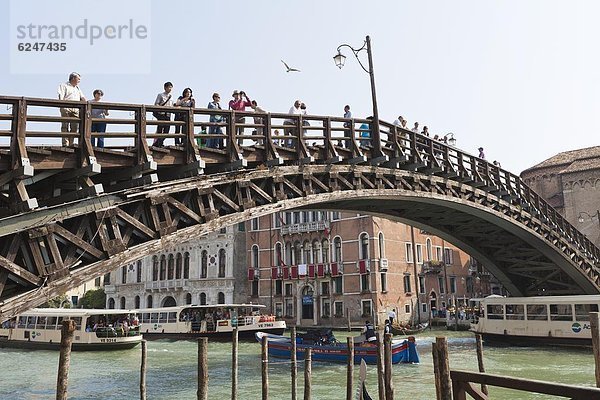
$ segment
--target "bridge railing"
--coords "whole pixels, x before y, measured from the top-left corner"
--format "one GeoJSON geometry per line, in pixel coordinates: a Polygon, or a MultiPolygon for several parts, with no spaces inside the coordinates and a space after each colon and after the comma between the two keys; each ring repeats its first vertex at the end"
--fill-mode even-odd
{"type": "MultiPolygon", "coordinates": [[[[189,165],[187,171],[207,167],[216,170],[240,168],[252,163],[273,166],[288,163],[334,163],[369,164],[420,171],[459,180],[487,191],[519,207],[541,221],[549,230],[540,233],[548,238],[559,237],[576,245],[585,254],[600,258],[600,250],[522,181],[520,177],[469,153],[426,136],[406,130],[381,120],[379,135],[372,131],[372,121],[365,119],[348,119],[326,116],[244,112],[200,108],[164,107],[154,105],[63,101],[48,99],[0,96],[0,117],[0,186],[12,182],[21,201],[31,208],[38,204],[29,200],[25,180],[33,175],[33,167],[38,171],[62,168],[72,169],[74,177],[82,171],[98,171],[95,164],[107,169],[129,163],[135,173],[149,173],[162,166],[189,165]],[[92,110],[109,110],[108,118],[92,118],[92,110]],[[174,120],[167,121],[154,119],[154,113],[168,113],[174,120]],[[61,132],[61,126],[68,123],[78,124],[74,132],[61,132]],[[106,132],[94,132],[92,125],[106,123],[106,132]],[[93,145],[91,141],[102,137],[105,141],[104,149],[93,145]],[[168,134],[154,132],[156,128],[168,125],[171,129],[168,134]],[[78,110],[70,116],[61,115],[60,109],[78,110]],[[62,146],[63,138],[78,143],[74,146],[62,146]],[[49,153],[53,148],[65,156],[58,159],[49,153]],[[37,161],[30,164],[30,153],[34,153],[37,161]],[[114,160],[119,153],[127,157],[114,160]],[[379,136],[380,144],[372,142],[379,136]]],[[[110,186],[115,190],[124,187],[118,184],[110,186]]]]}

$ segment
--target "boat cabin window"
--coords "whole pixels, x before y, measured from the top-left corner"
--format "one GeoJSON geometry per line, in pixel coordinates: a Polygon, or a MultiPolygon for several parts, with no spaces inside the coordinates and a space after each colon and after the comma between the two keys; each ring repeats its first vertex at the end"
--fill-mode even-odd
{"type": "Polygon", "coordinates": [[[59,317],[53,316],[48,316],[46,324],[45,329],[56,329],[56,325],[57,319],[59,317]]]}
{"type": "Polygon", "coordinates": [[[598,312],[598,304],[575,304],[575,317],[576,321],[589,321],[589,313],[592,312],[598,312]]]}
{"type": "Polygon", "coordinates": [[[45,329],[47,318],[46,316],[39,316],[37,320],[36,327],[36,329],[45,329]]]}
{"type": "Polygon", "coordinates": [[[175,312],[169,312],[168,315],[168,322],[177,322],[177,313],[175,312]]]}
{"type": "Polygon", "coordinates": [[[506,307],[506,319],[509,320],[525,320],[524,305],[522,304],[508,304],[504,307],[506,307]]]}
{"type": "Polygon", "coordinates": [[[573,316],[572,315],[572,304],[550,304],[550,319],[553,321],[572,321],[573,316]]]}
{"type": "Polygon", "coordinates": [[[20,316],[18,320],[18,324],[17,327],[20,328],[24,328],[26,327],[27,319],[29,317],[25,316],[20,316]]]}
{"type": "Polygon", "coordinates": [[[527,319],[530,320],[538,320],[547,321],[548,317],[547,306],[543,304],[529,304],[531,305],[527,305],[527,319]]]}
{"type": "Polygon", "coordinates": [[[487,319],[504,319],[503,312],[503,305],[499,304],[490,304],[488,305],[487,306],[487,319]]]}
{"type": "Polygon", "coordinates": [[[28,316],[26,328],[30,329],[34,329],[35,327],[37,317],[33,316],[30,316],[29,318],[28,316]]]}
{"type": "Polygon", "coordinates": [[[73,317],[72,320],[75,321],[76,326],[76,330],[81,330],[82,317],[73,317]]]}

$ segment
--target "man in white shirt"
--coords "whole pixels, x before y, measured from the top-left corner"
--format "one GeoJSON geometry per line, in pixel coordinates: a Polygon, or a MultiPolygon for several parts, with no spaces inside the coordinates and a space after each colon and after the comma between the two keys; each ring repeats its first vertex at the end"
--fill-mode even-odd
{"type": "MultiPolygon", "coordinates": [[[[345,129],[344,132],[344,140],[342,144],[343,147],[350,148],[351,146],[351,130],[349,129],[345,129]]],[[[344,113],[343,117],[347,119],[351,119],[352,118],[352,114],[349,105],[345,105],[344,109],[344,113]]],[[[345,127],[343,128],[351,128],[352,123],[348,122],[344,122],[343,126],[345,127]]]]}
{"type": "MultiPolygon", "coordinates": [[[[58,86],[58,100],[76,101],[78,102],[86,100],[78,85],[81,79],[79,74],[73,71],[69,76],[69,81],[58,86]]],[[[77,133],[78,129],[78,122],[69,122],[61,122],[61,132],[72,133],[77,133]]],[[[74,117],[79,118],[79,108],[60,108],[61,117],[74,117]]],[[[75,137],[68,137],[62,136],[62,145],[66,147],[75,143],[75,137]]]]}
{"type": "MultiPolygon", "coordinates": [[[[296,100],[293,105],[290,109],[288,113],[288,114],[293,115],[302,115],[302,111],[301,107],[302,103],[300,100],[296,100]]],[[[296,125],[296,121],[291,119],[289,119],[284,121],[284,125],[296,125]]],[[[293,136],[294,133],[294,129],[286,129],[285,131],[286,135],[293,136]]],[[[288,147],[292,147],[293,145],[293,140],[289,139],[285,141],[288,147]]]]}
{"type": "Polygon", "coordinates": [[[420,123],[416,122],[415,121],[414,126],[411,130],[411,131],[415,133],[419,133],[419,124],[420,123]]]}
{"type": "Polygon", "coordinates": [[[397,317],[395,309],[391,309],[388,313],[388,320],[391,326],[392,324],[393,326],[394,321],[397,317]]]}
{"type": "MultiPolygon", "coordinates": [[[[174,85],[170,82],[165,82],[163,86],[164,92],[159,93],[155,101],[154,105],[172,107],[174,104],[171,93],[174,85]]],[[[170,121],[171,117],[171,114],[167,112],[153,112],[153,116],[160,121],[170,121]]],[[[156,134],[168,134],[170,129],[170,125],[166,124],[157,125],[156,134]]],[[[159,147],[163,147],[165,138],[154,138],[153,146],[159,147]]]]}

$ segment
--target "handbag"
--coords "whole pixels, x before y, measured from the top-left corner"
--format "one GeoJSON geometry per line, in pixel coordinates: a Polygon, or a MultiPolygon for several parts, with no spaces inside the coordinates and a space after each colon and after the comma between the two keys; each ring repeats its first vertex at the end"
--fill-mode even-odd
{"type": "MultiPolygon", "coordinates": [[[[168,113],[155,111],[156,112],[152,112],[153,117],[157,119],[164,119],[168,117],[168,113]]],[[[163,106],[171,99],[171,95],[169,95],[162,104],[158,104],[161,106],[163,106]]]]}

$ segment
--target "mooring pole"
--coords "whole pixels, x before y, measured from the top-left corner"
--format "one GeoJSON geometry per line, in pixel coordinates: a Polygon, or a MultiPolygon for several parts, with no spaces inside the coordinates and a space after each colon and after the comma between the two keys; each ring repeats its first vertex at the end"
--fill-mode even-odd
{"type": "Polygon", "coordinates": [[[208,373],[208,365],[207,361],[208,355],[208,338],[198,338],[198,379],[197,400],[208,400],[208,382],[209,378],[208,373]]]}
{"type": "MultiPolygon", "coordinates": [[[[477,333],[476,338],[477,358],[478,362],[478,366],[479,372],[484,373],[485,373],[485,370],[483,360],[483,348],[482,337],[479,333],[478,335],[477,333]]],[[[481,388],[483,393],[487,395],[488,395],[488,391],[487,386],[486,384],[481,384],[481,388]]]]}
{"type": "Polygon", "coordinates": [[[393,400],[394,396],[394,392],[392,378],[392,334],[388,333],[384,335],[384,352],[385,374],[385,390],[386,400],[393,400]]]}
{"type": "Polygon", "coordinates": [[[311,400],[312,392],[311,376],[312,372],[312,350],[309,346],[305,351],[305,360],[304,383],[304,400],[311,400]]]}
{"type": "Polygon", "coordinates": [[[71,348],[76,325],[74,320],[65,320],[62,322],[61,339],[58,370],[56,400],[67,400],[68,379],[70,363],[71,348]]]}
{"type": "Polygon", "coordinates": [[[591,331],[593,351],[595,363],[595,374],[596,386],[600,388],[600,313],[596,312],[592,312],[589,314],[590,318],[591,331]]]}
{"type": "Polygon", "coordinates": [[[353,376],[354,354],[354,344],[353,337],[347,337],[348,358],[347,359],[347,375],[346,400],[353,400],[353,395],[354,391],[353,384],[353,376]]]}
{"type": "Polygon", "coordinates": [[[385,388],[384,375],[385,375],[383,359],[383,345],[381,335],[378,331],[376,335],[377,353],[377,370],[378,388],[378,392],[379,400],[385,400],[385,388]]]}
{"type": "Polygon", "coordinates": [[[261,344],[262,376],[262,400],[268,400],[269,397],[268,388],[268,336],[263,336],[261,344]]]}
{"type": "Polygon", "coordinates": [[[295,326],[291,328],[291,389],[291,400],[297,400],[297,353],[296,335],[297,337],[296,330],[295,326]]]}
{"type": "Polygon", "coordinates": [[[140,400],[147,400],[146,385],[146,381],[147,359],[147,341],[142,339],[141,346],[141,356],[140,379],[140,400]]]}
{"type": "Polygon", "coordinates": [[[231,400],[237,400],[238,378],[238,328],[234,326],[232,334],[232,371],[231,373],[232,387],[231,400]]]}

